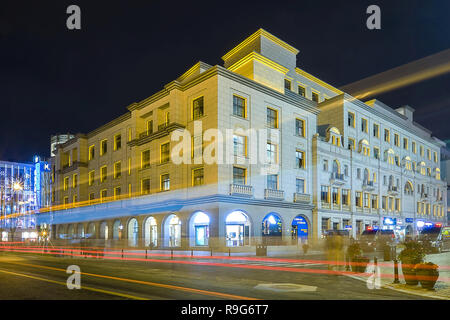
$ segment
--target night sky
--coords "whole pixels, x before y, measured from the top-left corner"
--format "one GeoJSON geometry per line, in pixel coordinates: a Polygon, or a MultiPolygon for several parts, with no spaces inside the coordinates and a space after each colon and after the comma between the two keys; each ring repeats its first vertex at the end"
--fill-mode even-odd
{"type": "MultiPolygon", "coordinates": [[[[1,0],[0,6],[0,160],[31,161],[34,154],[49,156],[50,135],[56,133],[86,133],[126,112],[126,106],[143,99],[162,89],[163,85],[175,79],[200,60],[212,65],[222,65],[221,56],[261,27],[300,50],[297,61],[299,67],[325,81],[338,87],[450,48],[450,0],[404,1],[289,1],[255,2],[210,1],[199,3],[184,0],[180,5],[173,1],[19,1],[1,0]],[[66,28],[66,8],[71,4],[80,5],[82,13],[82,31],[71,31],[66,28]],[[374,3],[381,7],[381,30],[367,30],[366,25],[366,7],[374,3]]],[[[407,104],[416,109],[415,121],[433,130],[434,135],[442,139],[450,139],[450,73],[424,82],[393,91],[378,97],[383,102],[393,107],[407,104]]]]}

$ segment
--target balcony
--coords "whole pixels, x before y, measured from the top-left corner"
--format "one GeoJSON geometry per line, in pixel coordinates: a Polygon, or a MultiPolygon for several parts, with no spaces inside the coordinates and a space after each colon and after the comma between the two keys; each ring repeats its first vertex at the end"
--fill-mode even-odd
{"type": "Polygon", "coordinates": [[[398,190],[397,186],[395,186],[389,185],[388,188],[388,194],[394,196],[398,195],[398,190]]]}
{"type": "Polygon", "coordinates": [[[334,185],[342,185],[346,183],[345,179],[344,178],[344,174],[339,173],[335,172],[332,172],[331,175],[330,179],[330,183],[334,185]]]}
{"type": "Polygon", "coordinates": [[[277,200],[279,201],[284,200],[284,192],[283,190],[265,189],[265,199],[272,200],[277,200]]]}
{"type": "Polygon", "coordinates": [[[249,197],[253,197],[253,187],[248,185],[231,184],[230,187],[230,195],[240,196],[249,197]]]}
{"type": "Polygon", "coordinates": [[[294,201],[294,202],[299,203],[310,203],[311,201],[311,195],[307,194],[299,193],[294,193],[293,197],[294,201]]]}
{"type": "Polygon", "coordinates": [[[375,190],[374,181],[370,181],[364,180],[363,183],[363,187],[362,185],[363,190],[367,191],[371,191],[375,190]]]}

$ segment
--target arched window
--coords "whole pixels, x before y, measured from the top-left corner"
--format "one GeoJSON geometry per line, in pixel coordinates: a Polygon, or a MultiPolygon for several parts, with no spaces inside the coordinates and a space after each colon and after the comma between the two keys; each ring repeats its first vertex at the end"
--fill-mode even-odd
{"type": "Polygon", "coordinates": [[[193,246],[207,246],[209,243],[209,231],[210,217],[205,213],[201,211],[198,211],[191,217],[190,222],[190,244],[193,246]]]}
{"type": "Polygon", "coordinates": [[[138,244],[138,232],[139,228],[137,220],[135,218],[131,218],[128,224],[128,240],[129,246],[137,246],[138,244]]]}
{"type": "Polygon", "coordinates": [[[249,245],[250,243],[249,239],[250,235],[250,224],[249,220],[247,216],[244,212],[237,210],[239,211],[234,211],[228,214],[225,220],[226,224],[226,243],[229,247],[249,245]]]}
{"type": "Polygon", "coordinates": [[[340,172],[340,165],[338,161],[336,160],[334,160],[333,163],[333,173],[335,173],[339,174],[340,172]]]}
{"type": "Polygon", "coordinates": [[[113,238],[114,240],[118,240],[121,239],[121,225],[119,220],[116,220],[113,225],[113,238]]]}
{"type": "Polygon", "coordinates": [[[147,218],[144,225],[145,239],[145,246],[156,247],[158,242],[157,240],[158,238],[157,223],[155,218],[154,217],[151,217],[147,218]]]}
{"type": "Polygon", "coordinates": [[[100,228],[100,239],[108,240],[108,226],[106,222],[105,221],[101,223],[100,228]]]}
{"type": "Polygon", "coordinates": [[[369,143],[366,139],[362,139],[359,143],[359,148],[358,152],[361,153],[366,156],[370,156],[370,147],[369,143]]]}
{"type": "Polygon", "coordinates": [[[408,180],[405,184],[405,186],[404,191],[405,195],[413,195],[413,186],[411,182],[409,181],[408,180]]]}

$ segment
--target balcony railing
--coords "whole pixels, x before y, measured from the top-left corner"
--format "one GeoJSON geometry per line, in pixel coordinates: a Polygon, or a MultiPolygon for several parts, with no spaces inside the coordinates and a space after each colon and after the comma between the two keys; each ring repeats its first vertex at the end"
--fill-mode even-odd
{"type": "Polygon", "coordinates": [[[309,194],[298,193],[294,193],[293,198],[294,198],[294,202],[305,203],[310,203],[311,201],[311,195],[309,194]]]}
{"type": "Polygon", "coordinates": [[[370,181],[364,180],[363,185],[363,189],[367,190],[368,191],[373,191],[375,189],[374,182],[375,181],[370,181]]]}
{"type": "Polygon", "coordinates": [[[233,195],[243,196],[252,197],[253,195],[253,187],[248,185],[231,184],[230,187],[230,194],[233,195]]]}
{"type": "Polygon", "coordinates": [[[265,199],[276,200],[284,200],[284,192],[283,190],[265,189],[265,199]]]}
{"type": "Polygon", "coordinates": [[[421,198],[423,199],[427,199],[428,198],[428,194],[426,193],[421,193],[421,198]]]}
{"type": "Polygon", "coordinates": [[[389,185],[388,188],[388,193],[392,195],[396,195],[398,194],[398,190],[397,186],[389,185]]]}
{"type": "Polygon", "coordinates": [[[333,172],[331,173],[330,182],[331,184],[340,185],[341,185],[345,184],[346,180],[345,182],[344,174],[335,172],[333,172]]]}

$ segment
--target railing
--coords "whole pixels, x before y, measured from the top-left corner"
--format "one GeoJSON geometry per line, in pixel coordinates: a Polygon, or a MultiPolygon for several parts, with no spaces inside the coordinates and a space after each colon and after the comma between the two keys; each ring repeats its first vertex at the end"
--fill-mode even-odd
{"type": "Polygon", "coordinates": [[[363,183],[363,188],[367,190],[374,190],[374,181],[370,181],[364,180],[363,183]]]}
{"type": "Polygon", "coordinates": [[[252,197],[253,195],[253,187],[248,185],[231,184],[230,187],[230,194],[232,195],[247,196],[252,197]]]}
{"type": "Polygon", "coordinates": [[[311,195],[309,194],[298,193],[294,193],[293,198],[294,198],[294,202],[310,203],[311,201],[311,195]]]}
{"type": "Polygon", "coordinates": [[[158,125],[158,131],[163,130],[171,123],[166,122],[168,123],[165,123],[158,125]]]}
{"type": "Polygon", "coordinates": [[[331,173],[330,182],[333,184],[344,184],[345,182],[344,174],[342,173],[333,172],[331,173]]]}
{"type": "Polygon", "coordinates": [[[397,186],[395,186],[389,185],[388,188],[388,193],[395,194],[399,193],[398,192],[398,190],[397,186]]]}
{"type": "Polygon", "coordinates": [[[284,192],[283,190],[265,189],[265,199],[278,200],[284,200],[284,192]]]}

